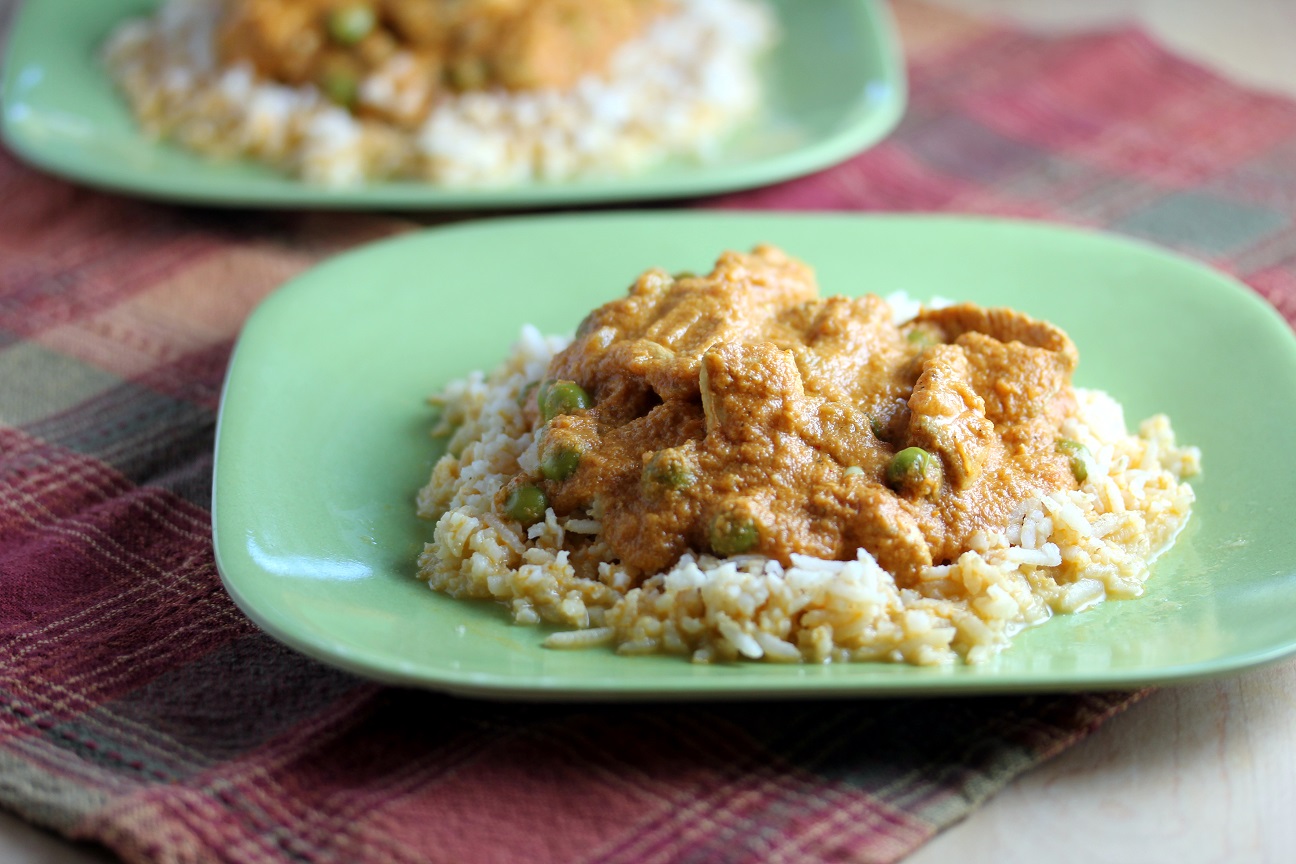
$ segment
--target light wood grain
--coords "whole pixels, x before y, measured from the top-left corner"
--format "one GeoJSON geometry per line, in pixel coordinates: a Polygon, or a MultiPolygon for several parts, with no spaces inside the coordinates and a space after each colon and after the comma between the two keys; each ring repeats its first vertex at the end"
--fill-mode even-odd
{"type": "Polygon", "coordinates": [[[1016,781],[969,819],[945,833],[907,860],[912,864],[994,861],[998,864],[1027,864],[1033,862],[1132,864],[1215,862],[1296,862],[1296,666],[1291,662],[1228,679],[1160,690],[1109,723],[1091,737],[1016,781]]]}

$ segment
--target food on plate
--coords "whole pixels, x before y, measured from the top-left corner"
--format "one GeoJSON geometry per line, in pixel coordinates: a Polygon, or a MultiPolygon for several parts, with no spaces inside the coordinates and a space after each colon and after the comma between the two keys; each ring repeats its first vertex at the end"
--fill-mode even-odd
{"type": "Polygon", "coordinates": [[[450,186],[494,185],[636,171],[671,154],[704,157],[758,102],[756,59],[773,38],[772,16],[758,0],[168,0],[153,17],[129,21],[114,32],[104,49],[108,68],[144,130],[206,155],[260,159],[312,182],[337,186],[384,178],[413,178],[450,186]]]}
{"type": "Polygon", "coordinates": [[[745,254],[726,251],[707,275],[649,270],[626,295],[589,313],[570,340],[543,337],[529,328],[502,367],[455,382],[436,397],[449,447],[419,495],[418,513],[436,524],[419,562],[419,577],[453,597],[493,598],[508,605],[516,621],[564,626],[546,641],[556,648],[612,643],[620,653],[682,652],[697,661],[749,658],[779,661],[886,660],[924,664],[989,658],[1023,628],[1104,600],[1139,596],[1154,558],[1171,544],[1189,516],[1194,493],[1183,480],[1199,469],[1197,448],[1177,446],[1168,419],[1157,415],[1129,435],[1120,406],[1107,395],[1071,385],[1079,352],[1064,330],[1016,311],[865,295],[820,297],[811,268],[769,245],[745,254]]]}

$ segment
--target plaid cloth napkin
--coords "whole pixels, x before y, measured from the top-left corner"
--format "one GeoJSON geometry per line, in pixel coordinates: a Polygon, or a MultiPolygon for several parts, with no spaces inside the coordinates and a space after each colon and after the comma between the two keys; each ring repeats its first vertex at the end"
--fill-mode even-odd
{"type": "MultiPolygon", "coordinates": [[[[261,635],[226,598],[213,565],[208,507],[214,415],[224,368],[241,321],[264,294],[325,255],[407,225],[368,216],[214,212],[142,203],[85,190],[38,174],[0,152],[0,665],[0,801],[23,817],[136,862],[436,862],[895,861],[968,813],[1008,780],[1086,735],[1139,694],[725,705],[543,706],[487,703],[377,686],[310,662],[261,635]]],[[[1175,246],[1239,275],[1296,320],[1296,104],[1240,89],[1171,56],[1135,31],[1047,39],[971,22],[912,3],[898,4],[911,58],[912,105],[900,132],[872,151],[816,176],[705,202],[717,206],[996,213],[1099,225],[1175,246]]]]}

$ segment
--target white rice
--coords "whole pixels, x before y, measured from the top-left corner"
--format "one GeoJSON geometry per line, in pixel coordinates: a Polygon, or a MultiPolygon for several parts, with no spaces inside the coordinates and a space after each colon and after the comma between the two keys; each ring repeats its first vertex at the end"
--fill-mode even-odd
{"type": "MultiPolygon", "coordinates": [[[[420,126],[410,133],[377,121],[362,121],[326,100],[313,86],[288,87],[256,79],[248,66],[219,67],[214,46],[221,0],[169,0],[153,18],[126,22],[115,31],[104,48],[107,67],[145,132],[213,157],[253,157],[321,186],[347,186],[373,179],[414,178],[452,187],[491,186],[635,172],[670,155],[706,159],[715,154],[723,136],[759,104],[756,58],[774,39],[772,14],[755,0],[669,0],[670,9],[616,53],[605,75],[586,77],[568,91],[478,92],[442,98],[420,126]]],[[[409,55],[401,52],[360,84],[360,101],[387,108],[420,102],[426,83],[418,79],[409,55]]]]}
{"type": "Polygon", "coordinates": [[[451,384],[435,400],[445,408],[438,433],[449,434],[448,449],[418,497],[419,514],[435,521],[434,537],[418,559],[419,577],[453,597],[491,598],[507,605],[519,623],[549,622],[570,629],[550,635],[545,644],[558,649],[612,644],[622,654],[666,652],[689,655],[696,663],[744,658],[777,662],[874,660],[932,664],[955,661],[982,662],[1007,646],[1016,633],[1057,613],[1074,613],[1107,599],[1139,597],[1155,557],[1172,543],[1189,516],[1194,492],[1182,479],[1199,470],[1198,449],[1177,446],[1168,419],[1159,415],[1143,422],[1135,435],[1127,433],[1121,406],[1103,392],[1077,390],[1081,411],[1061,432],[1089,448],[1088,476],[1081,488],[1023,501],[1002,532],[978,532],[955,563],[925,568],[914,586],[903,588],[862,548],[853,561],[827,561],[794,554],[789,566],[754,554],[724,560],[686,553],[669,571],[637,581],[598,538],[598,521],[587,515],[560,518],[551,510],[521,537],[516,526],[492,515],[493,497],[513,474],[537,470],[537,441],[519,409],[518,396],[528,384],[543,377],[551,356],[566,343],[527,327],[508,359],[488,376],[478,373],[451,384]],[[569,535],[579,535],[600,562],[596,579],[579,577],[570,560],[569,535]]]}

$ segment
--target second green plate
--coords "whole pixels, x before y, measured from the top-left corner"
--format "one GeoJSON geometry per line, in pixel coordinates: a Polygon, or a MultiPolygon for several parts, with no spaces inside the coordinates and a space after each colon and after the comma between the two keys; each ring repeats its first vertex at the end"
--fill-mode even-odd
{"type": "Polygon", "coordinates": [[[881,0],[767,0],[776,12],[783,37],[762,65],[767,97],[763,112],[731,136],[717,159],[704,163],[672,162],[640,175],[618,179],[528,184],[486,189],[453,189],[413,182],[376,183],[338,190],[308,185],[249,162],[214,162],[142,136],[99,61],[100,46],[116,24],[129,17],[148,14],[159,0],[27,0],[12,31],[0,94],[5,142],[24,159],[49,171],[94,185],[157,198],[238,206],[414,209],[530,207],[686,197],[758,186],[806,174],[837,163],[883,138],[897,124],[905,105],[904,71],[894,27],[881,0]]]}

